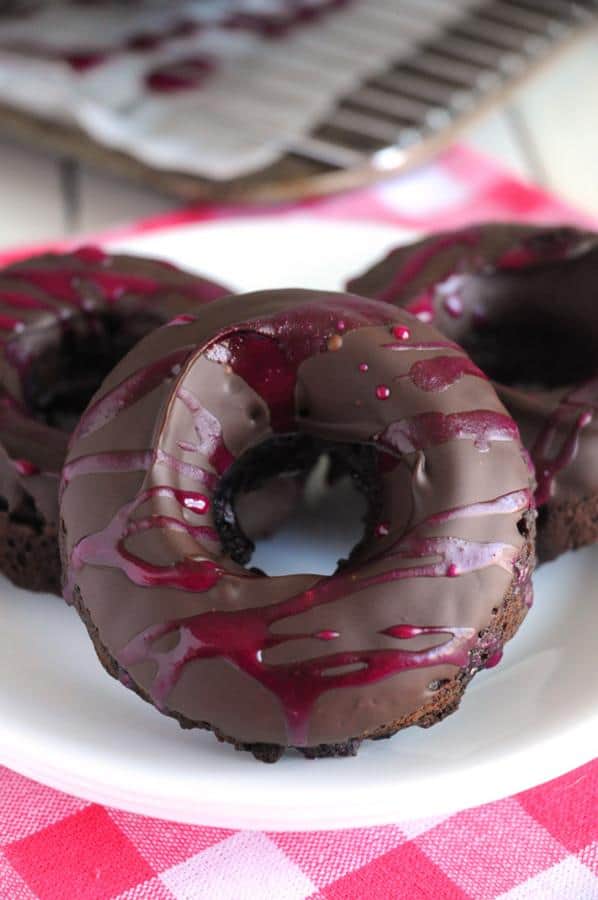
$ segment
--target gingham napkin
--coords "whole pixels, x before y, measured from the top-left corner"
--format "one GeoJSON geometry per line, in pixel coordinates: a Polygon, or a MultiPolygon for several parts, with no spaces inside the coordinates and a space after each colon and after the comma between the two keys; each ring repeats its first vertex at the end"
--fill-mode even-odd
{"type": "MultiPolygon", "coordinates": [[[[0,899],[5,900],[174,900],[404,900],[598,900],[598,760],[551,782],[492,804],[433,819],[397,822],[386,827],[309,833],[265,833],[179,825],[92,804],[35,783],[7,769],[0,769],[0,899]]],[[[485,219],[592,222],[535,187],[524,184],[469,151],[456,147],[436,163],[394,181],[344,196],[278,208],[281,219],[300,210],[324,217],[373,220],[422,229],[438,229],[485,219]]],[[[241,209],[204,207],[178,212],[127,228],[127,234],[168,229],[180,223],[235,216],[241,209]]],[[[23,248],[3,255],[4,261],[24,254],[23,248]]]]}

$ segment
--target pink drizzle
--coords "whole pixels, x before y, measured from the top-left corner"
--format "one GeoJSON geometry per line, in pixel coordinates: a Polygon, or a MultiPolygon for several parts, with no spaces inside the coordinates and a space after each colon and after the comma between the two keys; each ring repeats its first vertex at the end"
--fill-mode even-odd
{"type": "MultiPolygon", "coordinates": [[[[424,634],[445,634],[449,637],[444,643],[417,651],[394,649],[342,652],[285,665],[271,665],[263,661],[264,652],[280,644],[310,637],[306,634],[274,634],[271,629],[276,622],[341,598],[355,594],[375,585],[416,577],[444,577],[452,564],[460,575],[496,564],[508,570],[518,550],[510,545],[498,543],[485,544],[454,538],[422,538],[418,533],[427,523],[423,523],[381,555],[380,559],[397,559],[398,567],[367,577],[346,573],[320,579],[309,589],[271,606],[233,611],[210,611],[185,619],[150,627],[131,641],[121,653],[122,664],[129,666],[150,659],[158,664],[158,673],[151,690],[159,705],[164,705],[183,668],[192,659],[223,658],[258,680],[278,697],[286,714],[289,740],[297,746],[305,745],[308,739],[308,722],[313,707],[319,696],[333,688],[372,684],[408,669],[446,664],[461,667],[467,665],[469,651],[476,642],[477,634],[474,628],[423,627],[413,626],[408,632],[403,625],[398,635],[403,638],[424,634]],[[181,637],[173,651],[156,652],[151,646],[158,638],[177,630],[181,637]],[[351,672],[335,673],[335,669],[351,665],[360,666],[351,672]],[[438,556],[438,562],[420,562],[438,556]]],[[[86,561],[95,562],[87,554],[86,561]]],[[[226,575],[221,569],[217,577],[226,575]]]]}
{"type": "Polygon", "coordinates": [[[487,380],[487,376],[469,359],[463,356],[447,357],[433,357],[414,363],[407,375],[397,378],[409,378],[414,385],[422,390],[430,392],[441,392],[446,390],[466,375],[487,380]]]}
{"type": "Polygon", "coordinates": [[[90,406],[74,431],[73,440],[85,438],[110,422],[121,412],[141,399],[164,383],[170,377],[174,377],[191,353],[190,348],[186,347],[176,350],[132,374],[90,406]]]}
{"type": "Polygon", "coordinates": [[[496,667],[502,659],[503,655],[503,649],[499,648],[489,657],[485,664],[484,668],[488,669],[496,667]]]}
{"type": "MultiPolygon", "coordinates": [[[[457,246],[462,246],[470,248],[475,247],[478,243],[480,238],[478,232],[473,230],[464,230],[448,235],[444,235],[428,243],[418,251],[412,254],[404,266],[396,273],[387,286],[376,295],[377,299],[387,302],[392,302],[424,271],[427,266],[439,253],[457,246]]],[[[426,305],[417,311],[421,312],[424,308],[433,313],[433,308],[430,298],[426,305]]],[[[416,311],[410,308],[411,313],[416,311]]]]}
{"type": "Polygon", "coordinates": [[[313,659],[274,666],[263,663],[261,658],[264,651],[294,640],[305,638],[310,635],[274,635],[269,628],[278,618],[273,616],[268,620],[256,610],[247,609],[233,613],[209,612],[175,623],[165,623],[151,627],[130,642],[121,653],[121,660],[127,667],[150,659],[158,665],[152,693],[158,705],[164,707],[173,684],[187,663],[197,659],[224,658],[269,689],[279,700],[286,716],[289,741],[296,746],[307,746],[309,716],[320,696],[333,689],[362,686],[379,682],[409,669],[441,665],[466,666],[469,651],[476,638],[475,630],[470,628],[421,628],[420,633],[447,636],[447,640],[439,645],[417,651],[396,648],[333,653],[313,659]],[[180,640],[172,652],[164,653],[153,650],[152,643],[179,628],[180,640]]]}
{"type": "Polygon", "coordinates": [[[72,255],[87,265],[96,266],[106,264],[109,259],[108,254],[101,248],[95,245],[81,245],[73,251],[72,255]]]}
{"type": "Polygon", "coordinates": [[[168,322],[166,323],[166,327],[176,326],[189,324],[195,321],[197,319],[193,315],[187,314],[181,314],[176,316],[168,322]]]}
{"type": "Polygon", "coordinates": [[[107,473],[120,473],[134,471],[147,471],[155,460],[155,453],[148,451],[119,451],[90,454],[72,460],[65,464],[62,475],[63,488],[67,486],[74,478],[90,474],[107,473]]]}
{"type": "Polygon", "coordinates": [[[159,515],[138,519],[131,518],[137,509],[155,496],[171,498],[176,501],[180,510],[187,505],[185,492],[165,486],[156,486],[141,492],[134,500],[122,507],[103,530],[80,540],[72,551],[70,579],[86,564],[114,567],[122,571],[133,584],[149,587],[166,587],[195,592],[207,591],[217,583],[224,571],[212,561],[186,558],[170,565],[159,566],[134,555],[126,546],[127,538],[136,533],[154,528],[169,530],[183,531],[196,540],[206,539],[217,544],[219,539],[216,531],[211,527],[190,525],[181,518],[159,515]]]}
{"type": "MultiPolygon", "coordinates": [[[[377,574],[362,577],[352,571],[318,579],[312,587],[278,603],[254,609],[208,611],[186,618],[151,626],[128,643],[119,656],[126,667],[151,659],[159,668],[152,686],[152,697],[163,708],[186,663],[194,659],[222,658],[256,679],[278,697],[285,712],[290,742],[300,747],[308,741],[308,722],[316,700],[324,693],[333,688],[372,684],[409,669],[446,664],[462,667],[467,665],[469,652],[478,638],[475,629],[438,626],[390,626],[400,630],[391,636],[406,638],[424,634],[447,634],[447,642],[421,650],[387,649],[342,652],[285,665],[271,665],[263,660],[264,652],[283,643],[311,637],[307,634],[274,634],[271,629],[277,622],[347,596],[357,594],[373,586],[418,577],[441,577],[462,575],[496,565],[510,572],[518,551],[514,546],[499,542],[482,543],[454,537],[422,537],[422,530],[441,515],[449,519],[480,514],[480,508],[461,507],[425,520],[378,555],[378,560],[395,560],[395,567],[377,574]],[[157,639],[178,630],[180,640],[171,651],[157,651],[152,646],[157,639]],[[333,670],[356,665],[354,671],[338,673],[333,670]]],[[[72,551],[70,590],[77,572],[84,564],[118,568],[135,584],[150,587],[164,586],[201,593],[211,590],[223,577],[234,580],[253,576],[249,573],[235,576],[211,561],[186,558],[169,566],[157,566],[135,556],[124,545],[136,526],[130,515],[156,491],[168,493],[169,489],[160,487],[144,492],[120,510],[104,530],[81,540],[72,551]]],[[[527,508],[526,492],[516,492],[489,503],[489,510],[527,508]]],[[[174,521],[154,516],[146,527],[174,527],[174,521]]],[[[176,520],[193,538],[198,536],[183,522],[176,520]]],[[[173,490],[167,495],[181,503],[173,490]]]]}
{"type": "Polygon", "coordinates": [[[40,470],[38,466],[26,459],[13,459],[13,464],[19,475],[23,477],[28,477],[34,475],[39,474],[40,470]]]}
{"type": "Polygon", "coordinates": [[[475,410],[445,415],[439,412],[424,413],[391,423],[378,438],[379,442],[396,450],[401,453],[409,453],[457,439],[472,440],[477,449],[483,452],[488,451],[492,441],[515,441],[520,437],[515,422],[507,415],[488,410],[475,410]]]}
{"type": "Polygon", "coordinates": [[[0,315],[0,331],[13,331],[23,329],[25,323],[20,319],[4,315],[0,315]]]}
{"type": "Polygon", "coordinates": [[[84,255],[79,251],[78,260],[84,264],[83,268],[63,266],[58,268],[11,267],[10,278],[32,286],[65,303],[81,309],[85,283],[89,284],[98,292],[104,302],[115,303],[127,292],[143,297],[150,297],[159,293],[176,292],[205,303],[222,296],[225,292],[217,285],[201,279],[196,283],[181,283],[158,280],[144,276],[113,271],[103,267],[103,263],[96,257],[89,264],[90,248],[83,248],[84,255]]]}
{"type": "Polygon", "coordinates": [[[23,309],[44,310],[55,311],[55,307],[50,303],[31,296],[23,292],[10,291],[0,290],[0,305],[23,309]]]}
{"type": "Polygon", "coordinates": [[[224,443],[221,424],[217,418],[204,407],[192,393],[183,387],[178,387],[177,398],[182,401],[192,415],[194,427],[197,437],[196,451],[205,456],[218,474],[221,475],[227,470],[235,459],[224,443]]]}
{"type": "Polygon", "coordinates": [[[543,235],[528,236],[519,243],[505,251],[495,262],[496,268],[502,270],[517,270],[545,263],[566,259],[574,255],[582,243],[574,231],[564,229],[543,235]]]}
{"type": "Polygon", "coordinates": [[[345,317],[339,321],[333,303],[324,298],[319,306],[299,307],[276,318],[276,328],[270,319],[263,322],[258,319],[251,324],[251,330],[242,325],[216,341],[204,353],[208,359],[230,366],[233,372],[244,380],[268,405],[270,412],[270,424],[274,432],[287,432],[296,429],[296,419],[294,390],[300,365],[309,357],[326,349],[330,338],[337,333],[364,325],[388,325],[388,313],[380,304],[361,298],[348,296],[345,300],[345,317]]]}
{"type": "Polygon", "coordinates": [[[582,431],[589,426],[598,407],[598,378],[594,378],[566,395],[546,422],[539,434],[531,450],[531,457],[534,465],[537,483],[536,502],[539,507],[548,502],[552,496],[556,475],[573,462],[577,456],[582,431]],[[556,445],[557,449],[551,454],[551,449],[556,445]]]}

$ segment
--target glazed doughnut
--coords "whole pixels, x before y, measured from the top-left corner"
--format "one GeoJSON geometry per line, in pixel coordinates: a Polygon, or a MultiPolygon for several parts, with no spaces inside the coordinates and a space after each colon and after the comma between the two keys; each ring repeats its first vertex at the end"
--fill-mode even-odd
{"type": "Polygon", "coordinates": [[[498,662],[503,644],[513,635],[530,606],[535,512],[530,471],[516,428],[483,373],[460,348],[432,328],[393,306],[349,295],[285,289],[228,298],[207,306],[196,321],[156,329],[114,368],[78,423],[62,474],[61,543],[66,598],[77,607],[106,670],[185,727],[202,727],[267,761],[274,761],[290,746],[310,757],[354,754],[363,738],[384,738],[409,725],[429,726],[454,710],[474,672],[498,662]],[[271,577],[247,568],[253,548],[235,515],[236,497],[286,471],[307,471],[324,451],[351,476],[369,501],[363,538],[331,576],[304,574],[271,577]]]}
{"type": "Polygon", "coordinates": [[[162,261],[107,254],[95,247],[83,247],[68,255],[48,254],[18,262],[0,271],[0,527],[3,551],[0,557],[0,570],[17,585],[34,590],[60,591],[60,567],[57,539],[59,478],[71,428],[106,374],[134,343],[151,329],[181,313],[197,312],[197,306],[230,292],[221,285],[190,275],[162,261]]]}
{"type": "Polygon", "coordinates": [[[402,306],[427,322],[433,322],[444,334],[461,344],[492,381],[501,399],[517,423],[535,467],[537,482],[536,499],[539,510],[537,548],[539,559],[544,561],[598,540],[598,418],[598,306],[595,299],[598,276],[598,237],[590,232],[567,228],[491,224],[434,235],[413,245],[398,248],[363,275],[348,282],[352,290],[402,306]]]}

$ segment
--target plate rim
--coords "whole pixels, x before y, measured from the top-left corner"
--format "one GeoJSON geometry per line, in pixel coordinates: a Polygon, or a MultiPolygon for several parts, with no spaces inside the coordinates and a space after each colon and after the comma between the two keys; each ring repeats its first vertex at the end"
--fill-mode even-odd
{"type": "MultiPolygon", "coordinates": [[[[469,793],[478,793],[476,803],[455,804],[454,792],[443,793],[444,802],[431,802],[420,797],[425,786],[424,795],[436,794],[436,788],[442,787],[448,775],[444,774],[414,780],[408,787],[407,794],[416,796],[421,810],[417,817],[401,815],[400,810],[388,805],[372,809],[362,804],[357,812],[353,806],[351,825],[347,824],[345,816],[305,806],[291,817],[270,806],[260,808],[260,821],[256,822],[255,807],[235,805],[235,812],[228,805],[224,810],[214,799],[198,808],[179,800],[166,807],[163,793],[140,792],[125,785],[125,777],[102,782],[77,773],[71,779],[64,770],[46,762],[43,767],[35,756],[17,758],[9,753],[2,753],[2,764],[28,778],[81,799],[139,815],[190,825],[248,830],[283,832],[287,831],[308,832],[374,827],[435,817],[443,817],[498,801],[542,785],[586,765],[595,759],[595,752],[589,743],[573,768],[554,762],[562,757],[558,749],[577,737],[581,738],[586,732],[586,724],[567,731],[565,736],[557,736],[509,753],[501,759],[501,764],[510,766],[515,774],[508,790],[495,787],[491,777],[495,764],[492,760],[468,769],[469,793]],[[536,776],[532,785],[526,775],[527,768],[517,763],[541,749],[551,751],[536,756],[536,776]]],[[[598,715],[592,719],[598,727],[598,715]]]]}

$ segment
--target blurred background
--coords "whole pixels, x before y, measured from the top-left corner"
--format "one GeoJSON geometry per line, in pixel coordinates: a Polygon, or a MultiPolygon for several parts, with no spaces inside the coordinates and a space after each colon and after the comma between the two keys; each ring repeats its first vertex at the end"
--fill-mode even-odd
{"type": "Polygon", "coordinates": [[[183,0],[135,2],[0,0],[0,246],[5,247],[103,229],[190,203],[207,201],[272,203],[350,189],[424,164],[455,142],[470,146],[598,218],[598,0],[288,0],[183,0]]]}

